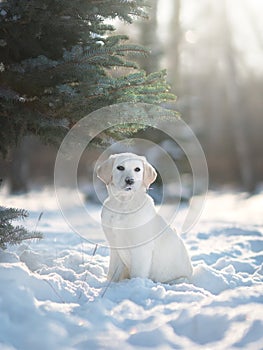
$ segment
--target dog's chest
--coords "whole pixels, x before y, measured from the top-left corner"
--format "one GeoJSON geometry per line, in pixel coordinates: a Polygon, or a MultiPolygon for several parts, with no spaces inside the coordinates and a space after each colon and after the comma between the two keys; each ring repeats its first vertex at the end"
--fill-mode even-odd
{"type": "Polygon", "coordinates": [[[102,224],[110,228],[115,229],[130,229],[142,226],[149,222],[156,214],[154,207],[151,200],[146,199],[137,205],[133,207],[129,206],[124,203],[120,203],[112,205],[110,202],[105,203],[102,213],[102,224]]]}
{"type": "Polygon", "coordinates": [[[123,213],[119,212],[116,210],[114,211],[107,208],[105,208],[102,215],[103,221],[103,225],[110,227],[108,228],[117,229],[129,229],[139,225],[143,225],[145,221],[145,216],[138,217],[138,214],[134,213],[123,213]]]}

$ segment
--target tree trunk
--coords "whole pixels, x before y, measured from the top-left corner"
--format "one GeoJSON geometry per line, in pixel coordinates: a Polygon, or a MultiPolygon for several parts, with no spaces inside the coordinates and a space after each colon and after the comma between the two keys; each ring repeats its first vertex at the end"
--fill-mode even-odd
{"type": "Polygon", "coordinates": [[[149,11],[149,19],[145,20],[140,23],[140,43],[151,51],[150,56],[147,57],[140,60],[140,66],[148,73],[154,72],[159,70],[159,61],[161,53],[159,40],[157,34],[157,10],[158,0],[151,0],[151,7],[149,11]]]}
{"type": "Polygon", "coordinates": [[[181,37],[180,15],[181,7],[181,0],[172,0],[173,12],[172,20],[169,27],[170,36],[170,40],[168,42],[169,48],[167,48],[169,53],[169,58],[168,79],[170,82],[174,91],[178,91],[180,86],[180,60],[179,49],[181,37]]]}

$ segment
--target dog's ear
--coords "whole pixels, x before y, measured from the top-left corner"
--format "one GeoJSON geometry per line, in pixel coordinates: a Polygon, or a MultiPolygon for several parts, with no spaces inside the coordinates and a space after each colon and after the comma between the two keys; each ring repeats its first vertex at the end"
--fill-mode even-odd
{"type": "Polygon", "coordinates": [[[157,176],[157,173],[155,169],[145,160],[143,163],[144,164],[144,168],[143,181],[146,188],[148,189],[151,183],[152,184],[154,182],[157,176]]]}
{"type": "Polygon", "coordinates": [[[112,178],[112,171],[114,160],[114,156],[110,156],[109,158],[100,165],[98,166],[96,170],[98,178],[99,178],[107,185],[111,182],[112,178]]]}

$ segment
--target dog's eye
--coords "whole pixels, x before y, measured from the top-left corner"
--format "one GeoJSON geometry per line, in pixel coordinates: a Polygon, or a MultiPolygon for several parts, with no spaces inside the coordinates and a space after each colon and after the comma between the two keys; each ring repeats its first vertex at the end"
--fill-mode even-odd
{"type": "Polygon", "coordinates": [[[135,172],[139,172],[141,169],[138,167],[137,166],[134,170],[135,172]]]}
{"type": "Polygon", "coordinates": [[[126,169],[122,166],[117,166],[117,169],[121,171],[124,171],[126,169]]]}

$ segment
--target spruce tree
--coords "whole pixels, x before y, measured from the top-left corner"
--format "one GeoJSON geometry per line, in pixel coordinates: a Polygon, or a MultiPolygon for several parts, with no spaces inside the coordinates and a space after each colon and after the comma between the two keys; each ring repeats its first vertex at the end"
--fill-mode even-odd
{"type": "MultiPolygon", "coordinates": [[[[148,54],[147,50],[138,45],[129,43],[127,36],[114,34],[115,28],[109,21],[117,18],[131,24],[135,18],[147,18],[147,5],[146,0],[3,0],[0,3],[0,153],[5,156],[10,148],[18,144],[22,137],[29,134],[38,135],[44,142],[59,144],[67,132],[77,121],[91,112],[105,106],[121,102],[141,102],[159,104],[175,97],[170,94],[164,71],[147,74],[136,65],[134,57],[148,54]]],[[[30,233],[20,226],[12,226],[12,220],[25,217],[28,213],[19,210],[0,207],[0,247],[5,248],[8,243],[13,244],[18,243],[25,239],[41,237],[36,233],[30,233]]],[[[119,136],[123,129],[118,128],[108,131],[110,137],[119,136]]],[[[135,132],[137,127],[127,125],[126,131],[135,132]]]]}
{"type": "Polygon", "coordinates": [[[104,106],[121,102],[142,102],[158,104],[175,97],[170,93],[165,77],[165,71],[153,72],[148,75],[134,63],[134,56],[148,54],[146,50],[139,45],[127,43],[127,36],[113,34],[116,28],[108,21],[117,18],[130,23],[137,17],[147,18],[147,5],[145,0],[5,0],[0,3],[0,133],[0,151],[3,155],[26,134],[31,133],[40,136],[43,141],[59,143],[70,127],[87,114],[104,106]],[[119,67],[128,72],[120,75],[119,67]]]}

